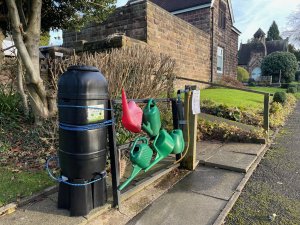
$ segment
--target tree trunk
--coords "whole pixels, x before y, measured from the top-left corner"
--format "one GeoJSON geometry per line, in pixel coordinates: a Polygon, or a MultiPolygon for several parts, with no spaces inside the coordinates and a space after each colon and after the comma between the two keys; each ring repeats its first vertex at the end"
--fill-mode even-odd
{"type": "Polygon", "coordinates": [[[26,69],[26,76],[25,80],[28,91],[29,98],[34,115],[37,122],[41,118],[49,118],[49,113],[47,100],[45,87],[42,80],[40,76],[39,55],[39,47],[41,19],[41,14],[42,0],[31,0],[31,8],[29,12],[29,16],[27,25],[25,30],[23,30],[23,26],[20,21],[20,16],[23,12],[19,12],[15,0],[5,0],[8,8],[9,16],[11,22],[12,34],[15,45],[26,69]]]}
{"type": "Polygon", "coordinates": [[[23,77],[24,73],[21,59],[18,56],[18,63],[17,80],[17,84],[18,90],[21,96],[23,104],[24,110],[25,117],[29,115],[29,109],[28,105],[27,96],[25,93],[23,83],[23,77]]]}
{"type": "Polygon", "coordinates": [[[4,51],[1,50],[3,50],[2,47],[3,39],[4,41],[5,37],[1,28],[0,29],[0,44],[1,42],[0,51],[1,49],[0,54],[0,65],[2,65],[4,60],[4,51]]]}

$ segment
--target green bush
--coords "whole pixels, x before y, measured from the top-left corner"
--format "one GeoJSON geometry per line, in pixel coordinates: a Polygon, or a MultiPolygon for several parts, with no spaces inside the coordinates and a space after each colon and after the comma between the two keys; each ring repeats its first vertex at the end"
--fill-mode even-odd
{"type": "Polygon", "coordinates": [[[286,89],[288,88],[290,84],[288,83],[282,83],[281,86],[281,88],[286,89]]]}
{"type": "MultiPolygon", "coordinates": [[[[290,84],[289,83],[288,88],[292,88],[291,87],[296,89],[297,93],[298,92],[300,91],[300,84],[298,84],[292,83],[294,84],[290,84]]],[[[291,91],[291,93],[292,93],[292,92],[291,91]]]]}
{"type": "Polygon", "coordinates": [[[13,90],[12,89],[8,89],[1,85],[0,88],[0,119],[4,119],[8,117],[12,118],[20,116],[22,113],[22,108],[21,99],[20,95],[13,90]]]}
{"type": "Polygon", "coordinates": [[[213,101],[209,100],[203,100],[201,103],[201,111],[204,113],[217,116],[220,117],[250,125],[259,126],[262,124],[262,116],[254,110],[248,110],[240,108],[234,107],[230,107],[226,105],[222,104],[219,104],[213,101]]]}
{"type": "Polygon", "coordinates": [[[290,87],[287,89],[287,93],[297,93],[297,88],[295,87],[290,87]]]}
{"type": "Polygon", "coordinates": [[[286,93],[284,92],[277,92],[274,94],[273,101],[276,102],[284,104],[287,98],[286,93]]]}
{"type": "Polygon", "coordinates": [[[272,102],[271,104],[270,111],[270,126],[272,129],[277,128],[284,125],[284,123],[286,119],[293,111],[296,105],[297,100],[293,94],[286,94],[286,100],[284,104],[284,105],[280,103],[276,102],[272,102]]]}
{"type": "Polygon", "coordinates": [[[242,67],[239,67],[238,65],[237,70],[237,77],[238,81],[242,82],[246,82],[248,81],[250,76],[248,71],[242,67]]]}
{"type": "Polygon", "coordinates": [[[251,78],[248,80],[248,86],[252,87],[256,86],[256,82],[255,79],[251,78]]]}
{"type": "Polygon", "coordinates": [[[221,141],[240,142],[249,142],[260,143],[260,139],[265,138],[265,134],[263,129],[262,128],[254,130],[248,131],[242,129],[235,126],[233,126],[223,122],[213,122],[202,119],[198,119],[197,132],[197,139],[198,141],[203,140],[217,140],[221,141]]]}
{"type": "Polygon", "coordinates": [[[295,55],[289,52],[274,52],[264,58],[264,59],[261,66],[262,72],[264,76],[268,76],[271,75],[273,79],[274,82],[278,81],[280,72],[281,70],[281,82],[284,83],[288,83],[294,80],[296,71],[297,71],[298,65],[295,55]]]}

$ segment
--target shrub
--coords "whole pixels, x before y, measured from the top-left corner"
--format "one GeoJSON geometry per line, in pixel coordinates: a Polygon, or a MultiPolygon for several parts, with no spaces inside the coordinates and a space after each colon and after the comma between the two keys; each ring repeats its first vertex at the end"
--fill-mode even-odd
{"type": "Polygon", "coordinates": [[[295,87],[290,87],[287,89],[287,93],[297,93],[297,88],[295,87]]]}
{"type": "Polygon", "coordinates": [[[288,88],[294,87],[292,88],[295,88],[298,93],[300,90],[300,84],[290,84],[289,83],[288,88]]]}
{"type": "Polygon", "coordinates": [[[157,53],[153,51],[148,47],[135,45],[131,47],[126,47],[119,49],[115,49],[102,53],[84,53],[59,62],[54,60],[50,61],[49,71],[55,78],[56,81],[61,73],[65,71],[69,65],[83,65],[94,66],[100,69],[101,71],[107,79],[109,86],[109,91],[112,98],[120,97],[121,89],[124,86],[128,98],[141,98],[158,97],[163,93],[173,93],[173,86],[175,78],[174,70],[175,66],[175,61],[166,55],[157,53]]]}
{"type": "Polygon", "coordinates": [[[227,123],[221,122],[222,123],[217,122],[213,122],[201,119],[199,120],[198,121],[198,126],[197,139],[198,141],[203,140],[217,140],[222,141],[243,142],[260,142],[260,139],[265,138],[265,135],[263,129],[259,129],[251,131],[249,131],[243,130],[235,126],[229,125],[227,123]]]}
{"type": "Polygon", "coordinates": [[[288,83],[282,83],[280,87],[284,89],[287,89],[288,88],[290,84],[288,83]]]}
{"type": "Polygon", "coordinates": [[[273,100],[274,102],[278,102],[279,103],[284,104],[286,100],[287,99],[286,94],[285,92],[276,92],[274,95],[273,100]]]}
{"type": "Polygon", "coordinates": [[[203,113],[205,113],[228,119],[234,121],[240,122],[246,124],[252,125],[259,126],[262,124],[262,116],[257,113],[256,111],[250,110],[241,109],[236,107],[230,107],[226,105],[222,104],[218,104],[211,100],[203,100],[201,103],[201,108],[203,113]]]}
{"type": "Polygon", "coordinates": [[[297,100],[293,94],[286,94],[286,100],[283,106],[281,103],[276,102],[272,102],[270,109],[270,126],[272,129],[281,126],[283,126],[285,121],[287,117],[294,109],[296,105],[297,100]]]}
{"type": "Polygon", "coordinates": [[[237,77],[238,81],[242,82],[246,82],[248,81],[250,76],[248,71],[242,67],[239,67],[238,65],[237,70],[237,77]]]}
{"type": "Polygon", "coordinates": [[[248,80],[248,86],[252,87],[256,86],[256,82],[255,79],[251,78],[248,80]]]}
{"type": "Polygon", "coordinates": [[[243,83],[242,83],[235,78],[231,76],[222,76],[221,80],[219,82],[220,84],[234,87],[244,88],[244,87],[243,83]]]}
{"type": "Polygon", "coordinates": [[[5,120],[6,117],[14,118],[20,116],[22,113],[22,109],[21,98],[19,94],[15,91],[12,89],[8,89],[3,86],[4,85],[0,85],[0,117],[1,121],[3,119],[5,120]]]}
{"type": "Polygon", "coordinates": [[[274,52],[264,58],[261,66],[263,75],[267,76],[268,75],[272,75],[273,81],[277,81],[279,77],[280,72],[281,70],[281,81],[284,83],[288,83],[294,80],[295,78],[295,74],[298,67],[297,59],[296,59],[295,55],[289,52],[274,52]]]}

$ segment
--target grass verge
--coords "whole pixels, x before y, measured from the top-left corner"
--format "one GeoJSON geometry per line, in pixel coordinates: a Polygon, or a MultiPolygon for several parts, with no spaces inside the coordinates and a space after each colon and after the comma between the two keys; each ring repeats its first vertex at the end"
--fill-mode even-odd
{"type": "Polygon", "coordinates": [[[300,206],[300,202],[296,200],[291,199],[284,195],[273,190],[268,184],[258,181],[254,182],[250,182],[247,186],[247,191],[243,192],[242,197],[240,197],[236,203],[234,208],[229,214],[226,219],[226,224],[237,224],[241,225],[256,224],[295,224],[299,224],[300,218],[299,210],[300,206]],[[277,215],[274,218],[273,214],[277,215]]]}
{"type": "Polygon", "coordinates": [[[55,184],[48,176],[45,171],[38,171],[34,172],[20,171],[12,169],[5,167],[0,167],[0,207],[10,202],[17,201],[21,198],[29,196],[35,193],[55,184]]]}

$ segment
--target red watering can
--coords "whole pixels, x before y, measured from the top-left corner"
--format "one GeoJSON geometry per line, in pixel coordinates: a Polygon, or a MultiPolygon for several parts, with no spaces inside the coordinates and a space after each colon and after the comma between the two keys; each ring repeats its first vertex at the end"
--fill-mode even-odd
{"type": "Polygon", "coordinates": [[[123,112],[122,117],[122,123],[125,128],[130,131],[135,133],[139,133],[141,132],[141,128],[143,113],[142,109],[133,101],[127,102],[126,94],[123,88],[122,90],[122,108],[123,112]]]}

